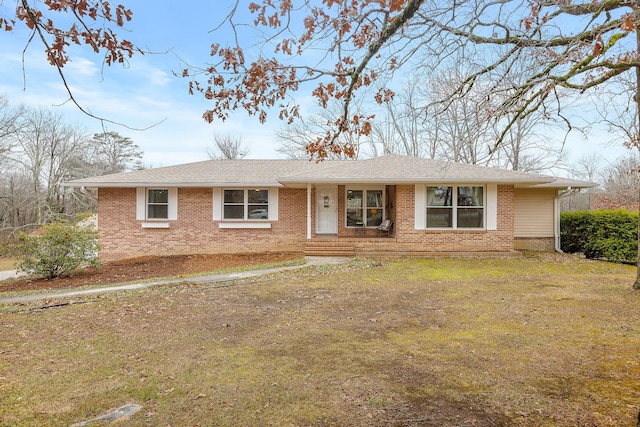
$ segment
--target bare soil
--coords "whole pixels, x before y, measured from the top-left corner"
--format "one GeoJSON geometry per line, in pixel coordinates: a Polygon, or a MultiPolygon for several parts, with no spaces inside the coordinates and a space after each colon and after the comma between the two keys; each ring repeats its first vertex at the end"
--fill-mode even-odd
{"type": "Polygon", "coordinates": [[[302,258],[303,254],[299,252],[269,252],[262,253],[199,255],[189,255],[154,257],[145,257],[105,263],[101,268],[88,268],[69,276],[64,276],[49,280],[22,277],[0,281],[0,292],[6,292],[32,290],[63,289],[94,285],[130,282],[140,280],[165,277],[184,276],[218,270],[275,263],[302,258]]]}

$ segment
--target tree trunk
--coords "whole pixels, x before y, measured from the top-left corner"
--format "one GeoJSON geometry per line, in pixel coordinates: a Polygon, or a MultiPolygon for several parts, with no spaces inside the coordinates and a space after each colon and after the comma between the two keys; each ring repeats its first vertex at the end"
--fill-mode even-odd
{"type": "MultiPolygon", "coordinates": [[[[637,128],[639,133],[640,131],[640,67],[636,66],[635,68],[636,76],[636,93],[634,99],[636,106],[636,119],[638,120],[638,124],[637,128]]],[[[640,186],[639,189],[639,211],[638,242],[638,247],[637,270],[636,277],[635,281],[633,285],[633,289],[640,290],[640,186]]],[[[640,26],[636,26],[636,41],[638,50],[640,51],[640,26]]],[[[636,137],[635,145],[636,143],[636,148],[640,150],[640,133],[636,137]]]]}
{"type": "MultiPolygon", "coordinates": [[[[638,241],[638,252],[639,252],[637,260],[637,269],[635,282],[633,284],[632,288],[636,290],[640,290],[640,224],[639,224],[638,241]]],[[[639,223],[640,223],[640,203],[639,205],[639,223]]],[[[640,189],[639,191],[639,200],[640,198],[640,189]]],[[[640,418],[639,421],[640,422],[640,418]]]]}
{"type": "MultiPolygon", "coordinates": [[[[632,288],[636,290],[640,290],[640,202],[639,205],[639,215],[638,238],[638,250],[637,267],[636,278],[633,284],[632,288]]],[[[640,102],[636,101],[637,106],[640,107],[640,102]]],[[[640,76],[638,80],[638,85],[640,85],[640,76]]],[[[640,201],[640,187],[638,196],[640,201]]],[[[639,114],[639,120],[640,118],[640,111],[639,114]]],[[[640,88],[639,91],[640,93],[640,88]]],[[[640,418],[639,421],[640,422],[640,418]]]]}

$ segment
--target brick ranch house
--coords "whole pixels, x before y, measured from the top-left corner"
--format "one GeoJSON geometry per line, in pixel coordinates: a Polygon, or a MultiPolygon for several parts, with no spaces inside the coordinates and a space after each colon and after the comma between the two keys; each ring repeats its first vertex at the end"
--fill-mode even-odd
{"type": "Polygon", "coordinates": [[[98,189],[98,228],[102,259],[106,261],[149,255],[283,251],[303,251],[308,254],[375,255],[509,255],[520,249],[551,250],[558,247],[559,231],[558,199],[571,190],[596,186],[592,183],[521,172],[394,155],[368,159],[315,162],[306,160],[215,160],[74,180],[64,185],[98,189]],[[394,224],[387,236],[376,229],[385,218],[394,224]]]}

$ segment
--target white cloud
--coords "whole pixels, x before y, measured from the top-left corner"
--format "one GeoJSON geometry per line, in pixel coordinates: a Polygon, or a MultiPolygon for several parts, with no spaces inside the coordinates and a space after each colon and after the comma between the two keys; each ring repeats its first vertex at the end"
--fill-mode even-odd
{"type": "Polygon", "coordinates": [[[146,73],[146,77],[151,85],[155,86],[164,87],[169,86],[174,78],[167,73],[159,69],[155,68],[149,68],[146,73]]]}
{"type": "Polygon", "coordinates": [[[80,57],[74,57],[65,65],[64,70],[65,74],[68,76],[77,78],[79,76],[85,77],[88,76],[93,76],[97,74],[99,70],[95,63],[90,60],[86,58],[80,57]]]}

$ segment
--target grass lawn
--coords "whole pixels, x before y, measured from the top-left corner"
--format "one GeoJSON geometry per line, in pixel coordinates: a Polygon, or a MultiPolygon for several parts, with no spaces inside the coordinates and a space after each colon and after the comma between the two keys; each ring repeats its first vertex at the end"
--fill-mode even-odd
{"type": "Polygon", "coordinates": [[[635,426],[640,403],[640,292],[630,290],[636,273],[633,267],[551,255],[531,255],[518,259],[501,260],[481,259],[387,261],[378,264],[361,259],[339,267],[310,268],[221,285],[174,285],[73,300],[71,305],[53,307],[55,301],[0,307],[0,426],[65,426],[92,418],[130,402],[144,406],[124,426],[635,426]]]}

